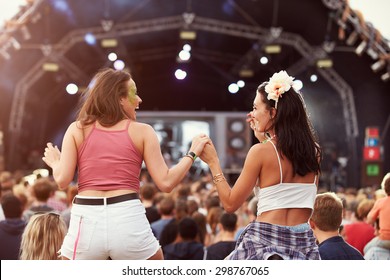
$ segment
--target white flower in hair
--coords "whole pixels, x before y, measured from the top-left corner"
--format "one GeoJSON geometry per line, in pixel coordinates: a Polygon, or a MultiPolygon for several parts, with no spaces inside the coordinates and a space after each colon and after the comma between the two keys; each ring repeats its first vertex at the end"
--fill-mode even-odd
{"type": "Polygon", "coordinates": [[[283,96],[281,95],[286,92],[290,89],[293,84],[294,77],[289,76],[286,71],[282,71],[273,74],[273,75],[269,80],[268,84],[265,87],[265,91],[268,93],[267,98],[269,100],[274,100],[275,102],[275,108],[277,108],[278,98],[283,96]]]}

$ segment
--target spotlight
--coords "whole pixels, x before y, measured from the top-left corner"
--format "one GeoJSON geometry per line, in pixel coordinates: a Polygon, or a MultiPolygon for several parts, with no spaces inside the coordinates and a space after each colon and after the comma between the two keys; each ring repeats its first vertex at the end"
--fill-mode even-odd
{"type": "Polygon", "coordinates": [[[316,74],[312,74],[310,77],[310,81],[312,82],[316,82],[318,80],[318,76],[316,74]]]}
{"type": "Polygon", "coordinates": [[[59,65],[57,63],[47,62],[43,64],[42,67],[43,70],[49,72],[57,72],[59,69],[59,65]]]}
{"type": "Polygon", "coordinates": [[[179,62],[185,62],[190,61],[188,60],[192,57],[191,56],[190,52],[185,50],[181,50],[178,56],[179,60],[179,62]]]}
{"type": "Polygon", "coordinates": [[[385,82],[389,81],[390,79],[390,72],[387,72],[381,75],[381,80],[385,82]]]}
{"type": "Polygon", "coordinates": [[[355,52],[357,55],[361,56],[362,54],[365,50],[367,46],[367,42],[366,41],[362,41],[356,49],[355,52]]]}
{"type": "Polygon", "coordinates": [[[186,44],[182,46],[184,47],[182,49],[185,51],[190,52],[191,50],[192,49],[190,44],[186,44]]]}
{"type": "Polygon", "coordinates": [[[249,78],[254,76],[254,71],[252,69],[244,68],[239,71],[239,76],[242,78],[249,78]]]}
{"type": "Polygon", "coordinates": [[[264,49],[264,51],[268,54],[273,54],[280,53],[281,51],[281,46],[279,45],[267,45],[264,49]]]}
{"type": "Polygon", "coordinates": [[[198,34],[194,31],[188,30],[184,30],[180,32],[180,38],[183,40],[195,40],[197,35],[198,34]]]}
{"type": "Polygon", "coordinates": [[[228,86],[228,91],[232,94],[234,94],[238,92],[239,88],[239,86],[235,83],[233,83],[228,86]]]}
{"type": "Polygon", "coordinates": [[[68,94],[73,95],[77,93],[78,91],[78,86],[75,84],[71,83],[67,85],[66,90],[68,94]]]}
{"type": "Polygon", "coordinates": [[[243,88],[245,86],[245,82],[243,80],[239,80],[238,82],[237,80],[237,85],[241,88],[243,88]]]}
{"type": "Polygon", "coordinates": [[[260,59],[260,63],[263,65],[267,64],[269,60],[268,59],[266,56],[262,56],[260,59]]]}
{"type": "Polygon", "coordinates": [[[117,60],[117,58],[118,58],[116,53],[113,52],[109,53],[108,58],[108,59],[113,62],[117,60]]]}
{"type": "Polygon", "coordinates": [[[316,64],[318,68],[329,68],[333,66],[333,61],[330,59],[319,59],[316,64]]]}
{"type": "Polygon", "coordinates": [[[181,80],[185,79],[187,75],[187,72],[180,69],[178,69],[175,71],[175,75],[176,79],[181,80]]]}
{"type": "Polygon", "coordinates": [[[103,39],[101,42],[101,46],[104,48],[108,48],[117,47],[118,43],[119,42],[115,39],[103,39]]]}
{"type": "Polygon", "coordinates": [[[346,44],[350,46],[354,45],[356,42],[358,38],[358,33],[355,31],[353,31],[348,37],[346,41],[346,44]]]}
{"type": "Polygon", "coordinates": [[[378,61],[371,65],[371,67],[372,71],[377,72],[383,69],[385,66],[386,65],[385,60],[378,60],[378,61]]]}
{"type": "Polygon", "coordinates": [[[96,44],[96,40],[95,36],[91,33],[87,33],[84,37],[85,42],[89,45],[94,45],[96,44]]]}
{"type": "Polygon", "coordinates": [[[125,63],[121,60],[116,60],[114,63],[114,68],[117,70],[123,70],[125,67],[125,63]]]}

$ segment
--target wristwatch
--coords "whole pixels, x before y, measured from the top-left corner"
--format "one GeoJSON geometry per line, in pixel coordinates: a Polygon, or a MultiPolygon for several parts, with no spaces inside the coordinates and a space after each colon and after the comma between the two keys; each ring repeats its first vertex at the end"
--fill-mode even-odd
{"type": "Polygon", "coordinates": [[[194,160],[198,157],[197,156],[194,152],[190,151],[185,155],[189,157],[194,161],[196,161],[194,160]]]}

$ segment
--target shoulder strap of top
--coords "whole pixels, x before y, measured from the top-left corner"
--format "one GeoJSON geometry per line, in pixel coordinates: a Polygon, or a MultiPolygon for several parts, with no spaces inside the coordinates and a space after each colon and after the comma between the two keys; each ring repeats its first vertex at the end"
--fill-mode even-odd
{"type": "Polygon", "coordinates": [[[317,183],[316,182],[317,176],[317,173],[314,178],[314,180],[313,184],[317,183]]]}
{"type": "Polygon", "coordinates": [[[128,131],[129,126],[131,122],[130,118],[129,120],[128,118],[126,126],[126,131],[128,131]]]}
{"type": "Polygon", "coordinates": [[[272,145],[274,148],[277,155],[279,165],[280,173],[280,184],[282,183],[282,179],[283,177],[282,172],[282,168],[279,154],[278,153],[277,149],[275,145],[272,141],[269,141],[272,145]]]}

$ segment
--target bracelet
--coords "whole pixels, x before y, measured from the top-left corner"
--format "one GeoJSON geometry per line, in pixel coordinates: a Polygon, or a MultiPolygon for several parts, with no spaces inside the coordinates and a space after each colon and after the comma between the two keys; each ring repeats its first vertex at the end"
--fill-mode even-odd
{"type": "Polygon", "coordinates": [[[219,173],[214,176],[213,177],[213,184],[216,185],[220,182],[226,181],[226,178],[225,178],[223,173],[219,173]]]}

